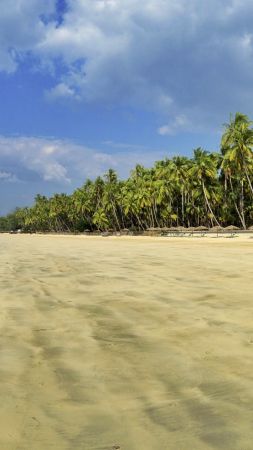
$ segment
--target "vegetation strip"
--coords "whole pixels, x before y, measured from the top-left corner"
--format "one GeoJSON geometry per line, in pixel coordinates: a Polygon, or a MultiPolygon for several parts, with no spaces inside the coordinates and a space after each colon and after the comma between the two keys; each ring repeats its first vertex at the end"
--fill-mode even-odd
{"type": "Polygon", "coordinates": [[[149,229],[177,226],[192,227],[222,227],[230,225],[244,229],[248,228],[253,222],[253,122],[244,114],[236,113],[225,126],[221,142],[220,152],[209,152],[199,148],[195,149],[193,158],[179,156],[159,161],[150,170],[138,164],[127,180],[119,180],[115,171],[111,169],[102,177],[98,177],[93,181],[88,179],[81,188],[76,189],[71,195],[57,193],[50,198],[37,194],[33,207],[19,208],[5,217],[0,217],[0,231],[8,231],[20,229],[25,232],[77,232],[129,230],[141,231],[149,229]]]}

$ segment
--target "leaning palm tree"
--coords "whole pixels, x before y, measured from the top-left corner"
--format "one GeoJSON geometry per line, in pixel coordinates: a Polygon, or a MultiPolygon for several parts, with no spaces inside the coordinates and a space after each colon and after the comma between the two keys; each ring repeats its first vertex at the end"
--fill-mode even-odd
{"type": "Polygon", "coordinates": [[[111,221],[113,221],[113,229],[115,226],[119,231],[121,227],[120,225],[120,221],[118,212],[118,181],[116,172],[112,169],[109,169],[107,173],[104,175],[105,181],[105,185],[103,195],[103,204],[105,209],[107,213],[111,214],[112,218],[111,221]]]}
{"type": "Polygon", "coordinates": [[[184,225],[185,221],[185,205],[186,201],[187,183],[189,167],[189,160],[185,157],[179,156],[177,156],[172,159],[171,172],[171,177],[174,182],[176,188],[178,192],[181,202],[180,202],[182,222],[184,225]]]}
{"type": "Polygon", "coordinates": [[[156,162],[152,168],[145,168],[139,163],[126,180],[119,180],[115,171],[110,169],[104,177],[100,176],[93,180],[87,179],[84,184],[70,195],[64,194],[56,194],[48,198],[42,195],[37,195],[32,206],[21,211],[15,211],[5,217],[0,218],[0,229],[15,229],[18,223],[27,231],[51,231],[111,229],[118,230],[125,228],[143,231],[150,227],[206,226],[210,227],[231,224],[239,225],[245,229],[252,224],[253,216],[253,124],[246,115],[237,112],[225,127],[221,142],[221,150],[220,154],[208,152],[201,148],[195,149],[193,158],[178,156],[156,162]]]}
{"type": "Polygon", "coordinates": [[[194,156],[193,165],[189,170],[189,174],[200,184],[206,206],[210,214],[210,218],[214,220],[217,225],[221,225],[215,215],[211,205],[211,190],[206,187],[213,184],[217,179],[217,171],[218,161],[216,156],[206,151],[201,148],[197,148],[194,152],[194,156]]]}
{"type": "Polygon", "coordinates": [[[242,178],[246,177],[252,195],[253,197],[253,188],[251,179],[253,166],[253,130],[252,128],[253,122],[249,120],[248,116],[238,112],[235,115],[235,117],[231,116],[229,124],[225,124],[225,130],[221,140],[222,153],[224,154],[224,164],[230,162],[235,165],[238,173],[242,174],[242,178]]]}
{"type": "Polygon", "coordinates": [[[109,222],[105,212],[102,208],[100,208],[94,213],[93,218],[93,222],[100,230],[104,230],[108,229],[109,225],[109,222]]]}

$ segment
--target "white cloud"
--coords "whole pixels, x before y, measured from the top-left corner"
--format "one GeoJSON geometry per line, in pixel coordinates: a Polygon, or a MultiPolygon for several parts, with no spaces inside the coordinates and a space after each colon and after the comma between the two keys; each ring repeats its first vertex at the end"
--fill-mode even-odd
{"type": "Polygon", "coordinates": [[[248,112],[252,111],[253,97],[252,85],[253,79],[253,47],[252,34],[253,4],[252,0],[155,0],[140,1],[136,0],[66,0],[68,7],[60,25],[48,15],[53,12],[55,4],[54,0],[1,0],[0,27],[0,69],[12,73],[28,52],[40,60],[43,67],[55,67],[54,84],[46,96],[55,102],[61,98],[67,101],[99,102],[118,106],[123,104],[138,106],[157,113],[169,122],[160,127],[160,134],[167,134],[183,128],[173,125],[173,117],[186,116],[193,122],[203,125],[224,120],[224,116],[230,111],[242,110],[248,112]],[[47,20],[40,19],[43,14],[48,16],[47,20]]]}
{"type": "Polygon", "coordinates": [[[54,0],[7,0],[9,1],[0,0],[0,71],[4,71],[11,73],[15,71],[19,62],[27,51],[32,51],[41,40],[43,40],[45,35],[47,26],[42,20],[41,15],[45,15],[52,14],[55,8],[55,4],[54,0]]]}
{"type": "Polygon", "coordinates": [[[9,172],[1,171],[0,172],[0,183],[1,181],[8,182],[14,182],[18,181],[16,176],[13,174],[9,172]]]}
{"type": "Polygon", "coordinates": [[[61,59],[66,69],[50,93],[52,97],[104,102],[115,105],[122,104],[138,105],[170,118],[168,124],[161,128],[161,134],[173,133],[184,128],[180,123],[173,124],[173,117],[190,117],[192,123],[207,124],[219,115],[221,121],[227,112],[245,108],[245,97],[249,107],[253,103],[252,84],[253,80],[252,35],[253,4],[251,0],[181,0],[146,0],[145,3],[135,0],[68,0],[69,8],[60,27],[48,26],[43,39],[37,44],[36,51],[42,58],[61,59]]]}
{"type": "Polygon", "coordinates": [[[156,160],[164,157],[166,153],[161,151],[153,152],[143,147],[133,146],[127,144],[107,142],[108,150],[105,152],[99,149],[94,149],[68,141],[62,140],[37,137],[0,137],[0,166],[2,170],[0,173],[0,180],[6,180],[12,177],[31,184],[35,181],[39,181],[45,184],[49,182],[57,183],[60,186],[80,185],[88,177],[93,178],[104,173],[110,168],[114,168],[123,177],[128,175],[135,165],[141,161],[145,165],[149,166],[156,160]]]}
{"type": "Polygon", "coordinates": [[[45,145],[42,150],[42,152],[46,155],[51,155],[57,152],[57,147],[55,145],[49,144],[50,145],[45,145]]]}
{"type": "Polygon", "coordinates": [[[52,195],[56,192],[65,192],[70,193],[76,188],[81,186],[87,178],[94,178],[102,175],[110,168],[115,169],[121,178],[127,177],[136,164],[141,162],[144,166],[151,166],[154,162],[166,156],[165,152],[152,150],[144,147],[121,143],[111,142],[101,144],[101,149],[95,149],[69,141],[52,138],[17,136],[11,137],[0,136],[0,182],[1,186],[0,207],[0,215],[8,212],[17,206],[24,206],[32,204],[34,198],[37,193],[45,195],[52,195]],[[22,183],[22,189],[18,189],[14,182],[22,183]],[[106,151],[102,150],[106,147],[106,151]]]}
{"type": "Polygon", "coordinates": [[[76,93],[74,89],[69,86],[65,83],[62,82],[58,84],[53,88],[51,89],[46,92],[46,96],[49,100],[53,100],[58,98],[71,99],[77,100],[80,98],[76,93]]]}
{"type": "Polygon", "coordinates": [[[177,116],[171,121],[167,124],[164,125],[158,128],[158,134],[163,135],[161,136],[169,135],[173,135],[180,131],[187,131],[191,129],[192,129],[192,127],[189,120],[186,116],[182,115],[178,115],[180,116],[177,116]]]}
{"type": "Polygon", "coordinates": [[[51,181],[65,183],[69,183],[70,180],[67,174],[67,168],[58,160],[61,151],[59,142],[41,138],[23,137],[0,137],[0,167],[10,167],[13,174],[18,178],[25,181],[27,177],[35,176],[45,181],[51,181]]]}

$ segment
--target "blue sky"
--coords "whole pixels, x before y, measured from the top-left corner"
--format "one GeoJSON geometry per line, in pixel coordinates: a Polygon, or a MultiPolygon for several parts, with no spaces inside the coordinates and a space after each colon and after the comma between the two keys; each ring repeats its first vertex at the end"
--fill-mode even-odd
{"type": "Polygon", "coordinates": [[[253,116],[253,0],[60,0],[0,0],[0,214],[6,213],[16,206],[30,205],[36,193],[70,192],[87,178],[102,174],[110,167],[116,169],[121,177],[125,177],[137,162],[149,166],[156,160],[178,154],[190,155],[195,147],[201,146],[209,150],[218,149],[222,126],[229,118],[229,114],[240,111],[253,116]]]}

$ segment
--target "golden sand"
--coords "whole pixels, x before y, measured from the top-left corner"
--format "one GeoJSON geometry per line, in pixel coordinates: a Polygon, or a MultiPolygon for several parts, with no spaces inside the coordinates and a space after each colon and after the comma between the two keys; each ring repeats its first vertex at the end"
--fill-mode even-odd
{"type": "Polygon", "coordinates": [[[1,262],[0,269],[0,292],[1,296],[0,323],[0,421],[1,427],[0,450],[196,450],[253,450],[253,240],[248,235],[237,238],[169,238],[85,237],[0,235],[1,262]]]}

